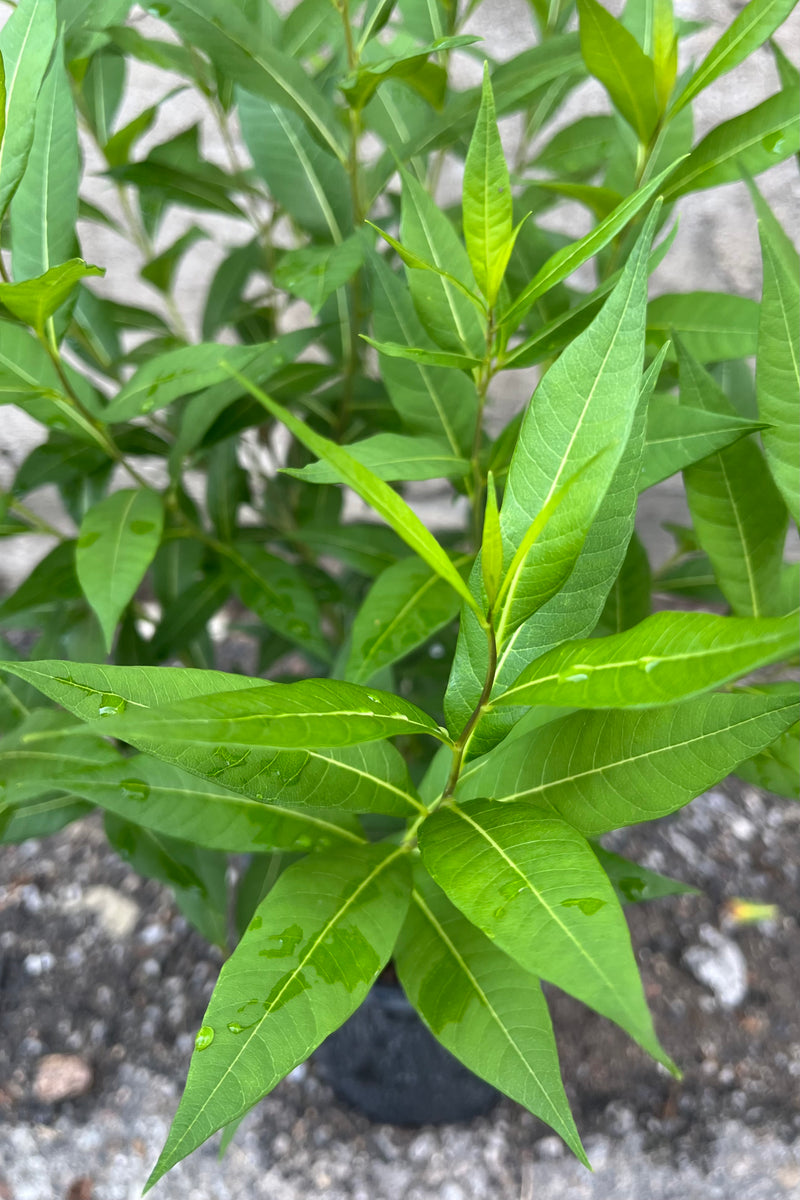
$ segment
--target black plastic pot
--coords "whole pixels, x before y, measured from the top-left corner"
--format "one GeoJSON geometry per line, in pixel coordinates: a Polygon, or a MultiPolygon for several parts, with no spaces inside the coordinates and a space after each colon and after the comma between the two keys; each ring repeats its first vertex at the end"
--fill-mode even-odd
{"type": "Polygon", "coordinates": [[[357,1012],[316,1051],[314,1059],[320,1074],[339,1097],[376,1122],[410,1126],[464,1121],[489,1112],[501,1097],[498,1091],[472,1073],[440,1045],[424,1025],[399,987],[377,983],[357,1012]]]}

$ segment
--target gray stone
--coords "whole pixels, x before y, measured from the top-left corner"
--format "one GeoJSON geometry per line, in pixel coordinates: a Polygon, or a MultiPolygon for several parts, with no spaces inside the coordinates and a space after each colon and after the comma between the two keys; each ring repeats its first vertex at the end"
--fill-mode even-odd
{"type": "Polygon", "coordinates": [[[702,925],[699,934],[703,944],[692,945],[683,953],[683,962],[698,981],[702,983],[712,991],[718,1004],[725,1008],[734,1008],[741,1004],[747,994],[747,965],[743,954],[737,943],[710,925],[702,925]]]}

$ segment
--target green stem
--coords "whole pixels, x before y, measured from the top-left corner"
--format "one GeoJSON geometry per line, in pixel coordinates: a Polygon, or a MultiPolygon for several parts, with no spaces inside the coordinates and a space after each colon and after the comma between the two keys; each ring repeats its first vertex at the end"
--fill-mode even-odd
{"type": "Polygon", "coordinates": [[[486,354],[477,379],[476,385],[478,404],[471,454],[471,495],[473,515],[473,540],[476,550],[480,542],[482,523],[482,504],[484,481],[480,466],[481,439],[483,430],[483,416],[489,385],[495,372],[493,361],[494,341],[496,332],[495,319],[495,311],[493,307],[488,310],[486,338],[486,354]]]}
{"type": "Polygon", "coordinates": [[[55,537],[60,541],[65,540],[65,535],[23,503],[17,500],[12,500],[9,505],[10,510],[28,522],[36,532],[55,537]]]}

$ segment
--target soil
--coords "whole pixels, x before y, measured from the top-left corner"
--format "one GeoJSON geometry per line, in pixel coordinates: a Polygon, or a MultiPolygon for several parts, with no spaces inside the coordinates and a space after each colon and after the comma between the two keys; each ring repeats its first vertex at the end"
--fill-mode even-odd
{"type": "MultiPolygon", "coordinates": [[[[770,797],[730,779],[674,817],[604,839],[609,847],[698,887],[704,894],[672,897],[628,908],[633,938],[660,1037],[685,1074],[677,1083],[612,1025],[551,988],[550,997],[566,1084],[580,1131],[602,1159],[632,1136],[649,1172],[657,1165],[677,1182],[689,1164],[695,1175],[719,1171],[719,1146],[734,1128],[768,1137],[771,1155],[789,1154],[780,1186],[769,1182],[775,1163],[764,1162],[764,1197],[800,1194],[797,1148],[800,1144],[800,1042],[798,896],[800,852],[800,805],[770,797]],[[747,994],[735,1007],[725,1007],[687,968],[687,949],[702,943],[709,926],[740,947],[747,965],[747,994]],[[731,925],[729,901],[737,896],[778,906],[775,917],[756,925],[731,925]]],[[[178,915],[166,890],[133,874],[107,846],[98,817],[91,817],[46,840],[0,850],[0,1117],[9,1138],[0,1138],[0,1197],[4,1200],[61,1200],[75,1184],[93,1200],[136,1196],[175,1100],[221,959],[178,915]],[[28,1185],[31,1129],[66,1133],[95,1148],[79,1158],[86,1171],[69,1179],[51,1165],[35,1191],[28,1185]],[[33,1087],[41,1059],[48,1054],[75,1054],[92,1067],[94,1082],[87,1094],[53,1105],[37,1100],[33,1087]],[[125,1191],[104,1186],[112,1114],[151,1101],[160,1086],[159,1128],[121,1144],[125,1191]],[[126,920],[115,922],[115,904],[126,920]]],[[[343,1184],[319,1166],[333,1153],[412,1171],[404,1182],[366,1184],[369,1200],[398,1200],[417,1179],[420,1197],[483,1196],[504,1200],[525,1195],[527,1162],[560,1157],[560,1144],[545,1126],[507,1100],[489,1117],[442,1132],[375,1126],[337,1101],[311,1065],[299,1069],[257,1108],[245,1132],[249,1153],[285,1164],[270,1197],[359,1197],[358,1171],[343,1184]],[[471,1190],[448,1191],[446,1178],[434,1187],[436,1155],[459,1143],[458,1162],[475,1158],[471,1190]]],[[[193,1194],[250,1198],[261,1191],[213,1191],[193,1194]]],[[[732,1183],[707,1194],[733,1198],[745,1195],[732,1183]]],[[[155,1195],[183,1196],[167,1178],[155,1195]]],[[[39,1137],[35,1153],[50,1162],[39,1137]]]]}

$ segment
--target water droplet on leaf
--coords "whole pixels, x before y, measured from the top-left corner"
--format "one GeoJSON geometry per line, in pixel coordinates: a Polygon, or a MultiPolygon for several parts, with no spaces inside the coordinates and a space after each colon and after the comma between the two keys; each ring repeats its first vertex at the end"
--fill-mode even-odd
{"type": "Polygon", "coordinates": [[[120,787],[124,796],[128,799],[141,802],[146,800],[149,796],[150,792],[150,786],[142,780],[134,778],[130,778],[120,781],[120,787]]]}
{"type": "Polygon", "coordinates": [[[126,708],[126,701],[121,697],[114,694],[104,693],[101,697],[98,712],[100,716],[110,716],[122,714],[126,708]]]}
{"type": "Polygon", "coordinates": [[[143,535],[148,533],[155,529],[155,525],[152,521],[138,520],[134,520],[130,522],[129,529],[136,535],[143,535]]]}
{"type": "Polygon", "coordinates": [[[212,1027],[203,1025],[197,1033],[195,1039],[195,1050],[200,1051],[207,1049],[212,1043],[216,1034],[212,1027]]]}
{"type": "Polygon", "coordinates": [[[605,905],[606,901],[602,899],[593,897],[583,897],[579,898],[572,898],[564,900],[560,903],[564,907],[576,907],[585,915],[589,916],[593,915],[601,909],[605,905]]]}

